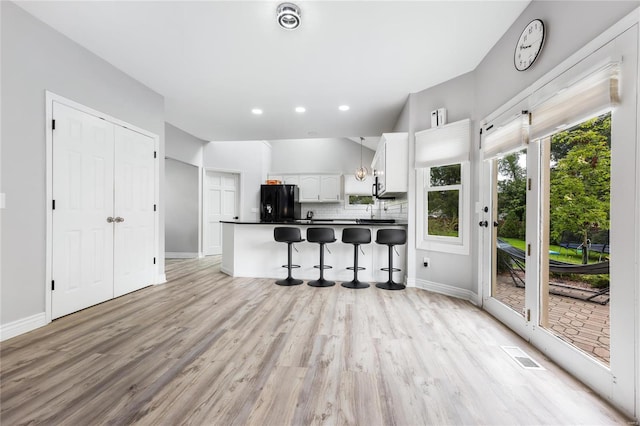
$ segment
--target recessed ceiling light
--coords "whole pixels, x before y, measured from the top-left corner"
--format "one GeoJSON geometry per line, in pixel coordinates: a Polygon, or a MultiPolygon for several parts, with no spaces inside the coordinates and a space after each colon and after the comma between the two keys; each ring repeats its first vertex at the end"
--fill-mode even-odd
{"type": "Polygon", "coordinates": [[[341,111],[347,111],[351,108],[347,105],[342,105],[337,108],[341,111]]]}
{"type": "Polygon", "coordinates": [[[251,110],[252,113],[256,115],[261,115],[263,112],[263,110],[258,108],[255,108],[251,110]]]}
{"type": "Polygon", "coordinates": [[[279,25],[283,28],[289,30],[293,30],[297,28],[300,24],[300,20],[301,14],[300,8],[296,5],[292,3],[281,3],[277,8],[277,20],[279,25]]]}
{"type": "Polygon", "coordinates": [[[298,107],[296,107],[295,110],[297,113],[302,113],[306,112],[306,108],[301,106],[298,107]]]}

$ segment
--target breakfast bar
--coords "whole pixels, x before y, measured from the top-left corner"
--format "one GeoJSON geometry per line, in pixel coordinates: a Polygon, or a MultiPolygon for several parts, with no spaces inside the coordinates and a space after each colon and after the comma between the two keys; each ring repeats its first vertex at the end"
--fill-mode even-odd
{"type": "MultiPolygon", "coordinates": [[[[406,223],[385,223],[338,219],[312,221],[304,220],[283,223],[236,221],[222,222],[222,272],[234,277],[279,278],[286,276],[286,268],[281,267],[287,263],[287,245],[274,241],[274,228],[280,226],[300,227],[302,238],[306,240],[306,229],[313,227],[330,227],[334,229],[336,242],[326,245],[325,262],[333,267],[324,271],[325,278],[341,282],[353,279],[353,271],[347,270],[347,266],[353,266],[353,245],[340,242],[344,228],[357,227],[365,227],[371,229],[372,243],[360,245],[362,251],[359,257],[359,265],[367,269],[359,271],[359,280],[373,282],[387,281],[389,272],[379,270],[388,266],[388,249],[386,245],[375,244],[376,232],[380,229],[406,229],[406,223]]],[[[318,279],[319,270],[313,266],[318,264],[318,245],[304,241],[295,245],[297,251],[293,251],[293,263],[301,266],[293,271],[294,277],[306,280],[318,279]]],[[[394,255],[394,266],[403,270],[394,274],[395,281],[405,282],[406,268],[406,245],[400,245],[396,247],[398,255],[394,255]]]]}

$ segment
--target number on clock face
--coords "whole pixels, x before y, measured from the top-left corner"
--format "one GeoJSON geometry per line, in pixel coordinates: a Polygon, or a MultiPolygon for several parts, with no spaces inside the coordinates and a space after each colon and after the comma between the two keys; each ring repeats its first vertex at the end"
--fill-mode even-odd
{"type": "Polygon", "coordinates": [[[545,32],[544,24],[541,20],[537,19],[531,22],[526,26],[517,43],[514,54],[514,65],[518,71],[523,71],[529,68],[535,61],[543,47],[545,32]]]}

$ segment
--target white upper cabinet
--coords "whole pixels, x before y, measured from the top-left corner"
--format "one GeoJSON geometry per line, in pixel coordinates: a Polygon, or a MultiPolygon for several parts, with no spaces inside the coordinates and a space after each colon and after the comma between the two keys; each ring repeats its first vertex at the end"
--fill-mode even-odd
{"type": "Polygon", "coordinates": [[[405,194],[408,189],[408,133],[384,133],[381,138],[372,163],[375,175],[378,179],[378,196],[384,195],[391,196],[397,194],[405,194]]]}
{"type": "Polygon", "coordinates": [[[299,186],[300,202],[339,202],[341,199],[341,182],[340,175],[299,175],[299,186]]]}
{"type": "Polygon", "coordinates": [[[364,181],[358,181],[354,175],[344,175],[344,194],[355,195],[372,195],[372,186],[374,182],[373,177],[369,174],[364,181]]]}
{"type": "Polygon", "coordinates": [[[299,198],[300,202],[318,202],[320,199],[320,176],[316,175],[300,175],[299,178],[299,198]]]}

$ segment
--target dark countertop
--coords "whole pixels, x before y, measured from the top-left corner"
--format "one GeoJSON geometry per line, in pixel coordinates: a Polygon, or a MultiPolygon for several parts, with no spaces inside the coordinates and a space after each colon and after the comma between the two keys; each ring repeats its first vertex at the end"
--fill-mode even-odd
{"type": "Polygon", "coordinates": [[[400,226],[407,227],[407,221],[396,221],[392,223],[384,222],[368,222],[367,219],[363,219],[364,223],[357,222],[356,219],[351,219],[309,220],[303,219],[291,222],[271,222],[249,221],[242,221],[238,220],[234,221],[220,221],[223,223],[227,223],[243,225],[300,225],[323,226],[357,226],[370,227],[400,226]]]}

